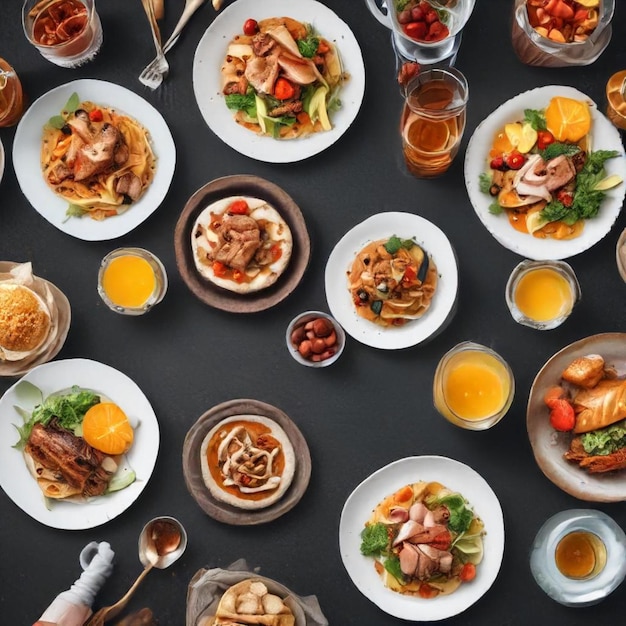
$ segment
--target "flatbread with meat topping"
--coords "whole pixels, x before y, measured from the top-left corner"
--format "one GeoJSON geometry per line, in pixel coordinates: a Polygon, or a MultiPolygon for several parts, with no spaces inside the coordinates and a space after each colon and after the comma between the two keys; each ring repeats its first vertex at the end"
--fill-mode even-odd
{"type": "Polygon", "coordinates": [[[264,508],[280,500],[290,486],[295,473],[295,455],[292,444],[284,430],[274,421],[263,416],[253,415],[231,416],[220,422],[209,431],[203,440],[200,453],[203,479],[212,496],[218,500],[242,509],[253,510],[264,508]]]}
{"type": "Polygon", "coordinates": [[[289,265],[294,241],[290,228],[275,208],[262,199],[239,196],[225,198],[211,204],[201,212],[192,229],[191,242],[195,265],[201,275],[219,287],[241,294],[246,294],[264,289],[274,284],[289,265]]]}

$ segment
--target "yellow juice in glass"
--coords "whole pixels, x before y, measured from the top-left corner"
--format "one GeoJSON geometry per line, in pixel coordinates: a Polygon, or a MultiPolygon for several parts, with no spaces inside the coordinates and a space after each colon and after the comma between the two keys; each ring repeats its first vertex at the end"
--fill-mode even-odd
{"type": "Polygon", "coordinates": [[[120,248],[109,253],[102,261],[98,277],[98,290],[101,297],[110,309],[116,312],[128,315],[140,315],[146,312],[163,299],[167,288],[167,277],[164,266],[156,256],[146,250],[139,248],[120,248]]]}
{"type": "Polygon", "coordinates": [[[124,255],[111,260],[104,271],[102,283],[105,292],[111,301],[120,307],[139,307],[145,304],[155,290],[156,284],[156,278],[153,270],[149,263],[143,258],[131,255],[124,255]]]}
{"type": "Polygon", "coordinates": [[[538,321],[548,321],[569,313],[573,306],[573,294],[569,282],[562,274],[551,268],[539,268],[525,273],[518,282],[514,294],[515,302],[520,311],[528,318],[538,321]]]}
{"type": "Polygon", "coordinates": [[[489,428],[502,418],[510,406],[514,392],[514,381],[510,368],[502,358],[490,349],[470,342],[466,342],[454,348],[443,357],[436,371],[434,383],[434,402],[437,409],[446,419],[465,428],[477,430],[489,428]]]}
{"type": "Polygon", "coordinates": [[[560,261],[530,261],[526,260],[516,266],[510,276],[506,288],[506,301],[512,316],[520,324],[539,330],[549,330],[562,324],[569,316],[580,297],[580,287],[573,269],[567,263],[560,261]]]}

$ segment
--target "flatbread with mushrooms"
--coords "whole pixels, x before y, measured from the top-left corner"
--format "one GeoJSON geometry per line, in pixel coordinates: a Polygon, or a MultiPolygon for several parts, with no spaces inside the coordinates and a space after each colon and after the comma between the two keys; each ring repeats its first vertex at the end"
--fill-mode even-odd
{"type": "Polygon", "coordinates": [[[293,447],[286,432],[274,421],[263,416],[253,415],[240,415],[227,418],[213,427],[204,438],[200,453],[203,479],[212,496],[218,500],[242,509],[255,510],[264,508],[278,501],[285,493],[293,480],[296,462],[293,447]]]}
{"type": "Polygon", "coordinates": [[[244,294],[258,291],[273,285],[284,272],[290,261],[293,245],[292,233],[288,225],[275,208],[262,199],[239,196],[233,196],[216,201],[204,209],[197,218],[191,233],[191,242],[195,266],[201,275],[218,286],[237,293],[244,294]]]}

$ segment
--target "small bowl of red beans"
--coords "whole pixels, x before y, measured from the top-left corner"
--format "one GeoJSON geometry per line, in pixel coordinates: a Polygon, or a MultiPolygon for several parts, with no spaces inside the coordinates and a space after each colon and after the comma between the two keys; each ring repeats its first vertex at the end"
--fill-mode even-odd
{"type": "Polygon", "coordinates": [[[328,366],[337,361],[344,350],[346,339],[344,330],[334,318],[328,314],[320,311],[307,311],[297,315],[289,324],[286,331],[286,343],[290,354],[298,363],[310,367],[319,368],[328,366]]]}

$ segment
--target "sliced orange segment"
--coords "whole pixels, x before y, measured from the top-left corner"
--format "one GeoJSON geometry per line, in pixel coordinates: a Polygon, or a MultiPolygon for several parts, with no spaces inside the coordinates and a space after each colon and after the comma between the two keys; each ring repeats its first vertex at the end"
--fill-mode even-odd
{"type": "Polygon", "coordinates": [[[553,97],[545,111],[545,115],[547,128],[554,136],[557,141],[561,141],[577,142],[590,132],[591,124],[591,115],[589,107],[586,102],[564,97],[553,97]]]}
{"type": "Polygon", "coordinates": [[[83,419],[83,438],[90,446],[107,454],[116,455],[125,453],[133,443],[134,431],[125,413],[118,405],[108,402],[103,402],[95,405],[88,410],[83,419]]]}

